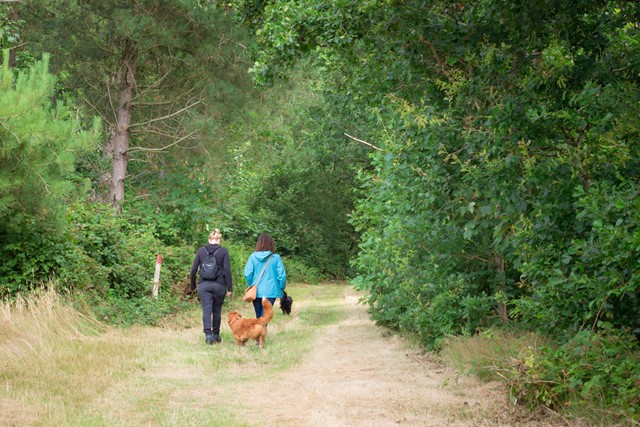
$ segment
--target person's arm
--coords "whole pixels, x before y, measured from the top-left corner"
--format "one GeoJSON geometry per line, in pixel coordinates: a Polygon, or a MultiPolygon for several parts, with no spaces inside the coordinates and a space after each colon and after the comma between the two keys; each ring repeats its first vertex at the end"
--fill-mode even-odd
{"type": "Polygon", "coordinates": [[[197,250],[193,263],[190,275],[190,288],[192,291],[196,289],[196,275],[200,264],[200,260],[199,255],[197,250]]]}
{"type": "Polygon", "coordinates": [[[244,274],[246,282],[246,286],[250,286],[253,282],[253,266],[252,257],[250,256],[248,260],[244,270],[244,274]]]}
{"type": "Polygon", "coordinates": [[[280,289],[283,290],[286,288],[286,273],[283,262],[280,256],[278,255],[276,267],[277,278],[278,284],[280,289]]]}
{"type": "Polygon", "coordinates": [[[232,276],[230,262],[230,256],[228,250],[225,251],[223,258],[223,268],[227,290],[227,296],[231,296],[233,289],[232,276]]]}

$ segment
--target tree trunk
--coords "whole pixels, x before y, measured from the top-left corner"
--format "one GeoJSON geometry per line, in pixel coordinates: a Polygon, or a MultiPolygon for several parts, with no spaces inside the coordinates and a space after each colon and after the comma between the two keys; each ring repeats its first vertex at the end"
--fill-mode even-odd
{"type": "Polygon", "coordinates": [[[117,76],[117,80],[120,89],[119,96],[119,104],[116,114],[116,123],[111,135],[111,139],[108,143],[112,152],[112,170],[109,195],[109,201],[114,207],[118,208],[124,199],[125,195],[124,190],[124,182],[126,177],[128,160],[128,155],[130,140],[130,130],[133,106],[132,103],[135,86],[135,77],[137,54],[136,46],[131,40],[127,40],[125,43],[121,68],[117,76]]]}

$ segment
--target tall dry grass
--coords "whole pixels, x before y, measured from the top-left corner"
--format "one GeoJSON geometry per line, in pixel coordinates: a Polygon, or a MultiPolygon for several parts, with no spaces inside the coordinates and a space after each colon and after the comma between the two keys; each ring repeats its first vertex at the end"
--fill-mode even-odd
{"type": "Polygon", "coordinates": [[[64,341],[83,336],[95,334],[101,330],[100,324],[89,315],[82,313],[74,308],[59,295],[50,285],[49,287],[25,297],[20,295],[15,301],[4,301],[0,303],[0,366],[3,370],[20,367],[30,357],[44,358],[50,355],[57,342],[64,341]]]}
{"type": "Polygon", "coordinates": [[[517,374],[519,366],[524,364],[539,351],[540,347],[545,343],[544,337],[531,333],[519,333],[511,331],[498,329],[489,329],[477,335],[452,337],[444,341],[440,355],[443,361],[448,365],[463,373],[471,373],[486,381],[499,380],[509,380],[512,375],[517,374]]]}
{"type": "MultiPolygon", "coordinates": [[[[292,291],[296,299],[294,305],[297,315],[285,316],[279,313],[270,325],[266,348],[261,350],[254,346],[237,347],[225,319],[222,326],[223,344],[218,346],[205,346],[202,330],[200,306],[194,303],[193,309],[166,320],[161,327],[135,327],[122,328],[101,326],[90,317],[72,308],[65,300],[51,290],[12,303],[0,302],[0,426],[38,426],[65,425],[99,427],[115,427],[137,425],[172,425],[186,426],[209,425],[242,426],[248,425],[238,418],[237,409],[223,393],[226,387],[239,385],[251,389],[256,379],[289,369],[311,350],[314,336],[321,326],[333,323],[345,316],[339,302],[344,290],[343,286],[296,286],[292,291]]],[[[224,313],[236,309],[250,317],[253,309],[236,298],[225,303],[224,313]]]]}

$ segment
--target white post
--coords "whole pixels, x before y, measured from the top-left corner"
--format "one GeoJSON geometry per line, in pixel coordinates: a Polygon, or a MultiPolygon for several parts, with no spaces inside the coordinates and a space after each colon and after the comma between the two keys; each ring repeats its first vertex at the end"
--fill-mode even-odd
{"type": "Polygon", "coordinates": [[[153,297],[157,299],[158,295],[159,285],[160,269],[162,261],[162,255],[158,254],[156,262],[154,277],[153,293],[153,297]]]}

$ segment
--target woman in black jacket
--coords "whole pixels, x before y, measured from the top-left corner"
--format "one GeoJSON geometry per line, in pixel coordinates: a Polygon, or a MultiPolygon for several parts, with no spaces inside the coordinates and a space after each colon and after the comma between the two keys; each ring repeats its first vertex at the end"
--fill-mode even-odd
{"type": "Polygon", "coordinates": [[[200,275],[197,288],[202,306],[203,316],[203,328],[206,344],[216,344],[222,341],[220,335],[221,311],[225,296],[231,297],[233,288],[229,254],[227,249],[220,245],[222,235],[219,229],[216,229],[208,235],[208,244],[198,249],[193,262],[190,278],[192,292],[196,288],[196,274],[200,269],[200,275]]]}

